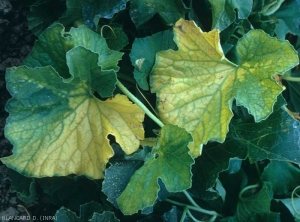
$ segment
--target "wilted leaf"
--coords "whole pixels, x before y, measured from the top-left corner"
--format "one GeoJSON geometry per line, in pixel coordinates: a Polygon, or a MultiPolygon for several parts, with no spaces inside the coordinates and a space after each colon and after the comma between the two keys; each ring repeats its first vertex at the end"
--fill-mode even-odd
{"type": "Polygon", "coordinates": [[[167,25],[174,25],[177,20],[181,18],[184,18],[184,16],[187,11],[187,10],[181,0],[166,0],[162,1],[158,0],[131,0],[130,5],[130,16],[136,27],[140,26],[149,20],[157,13],[161,16],[167,25]]]}
{"type": "Polygon", "coordinates": [[[101,68],[97,66],[98,55],[82,47],[77,47],[67,52],[67,63],[72,77],[68,79],[61,79],[56,71],[50,66],[32,69],[24,66],[8,69],[6,77],[8,88],[13,97],[7,104],[7,109],[10,113],[5,130],[6,136],[14,146],[14,155],[1,159],[6,165],[27,176],[37,177],[54,176],[65,176],[70,174],[85,175],[91,178],[98,179],[103,177],[103,171],[108,160],[114,154],[107,138],[109,134],[115,135],[116,140],[128,155],[139,148],[139,139],[143,139],[143,133],[142,123],[144,115],[138,106],[134,105],[124,96],[118,95],[112,99],[100,101],[92,94],[108,82],[101,82],[101,68]],[[99,85],[94,84],[92,80],[97,80],[99,85]]]}
{"type": "Polygon", "coordinates": [[[160,178],[165,185],[167,190],[171,192],[178,192],[187,189],[191,186],[191,166],[194,162],[188,153],[187,144],[192,141],[191,135],[181,128],[171,125],[167,125],[162,128],[161,133],[156,145],[144,165],[138,170],[135,173],[130,180],[125,190],[117,200],[119,207],[124,214],[132,214],[137,212],[137,211],[153,205],[158,195],[159,187],[158,179],[160,178]],[[146,187],[147,192],[144,191],[146,187]]]}
{"type": "Polygon", "coordinates": [[[292,46],[287,42],[272,38],[259,29],[250,31],[240,39],[237,45],[237,52],[240,61],[238,65],[233,64],[224,57],[219,41],[219,34],[217,30],[206,33],[201,31],[194,22],[181,19],[174,25],[175,41],[178,46],[178,51],[169,50],[157,53],[156,61],[150,79],[151,91],[157,93],[160,118],[166,123],[175,124],[184,128],[193,135],[194,142],[189,147],[193,156],[199,156],[201,152],[200,146],[211,140],[223,142],[228,131],[228,124],[233,115],[231,109],[233,99],[237,99],[237,104],[245,106],[254,117],[257,122],[266,118],[270,115],[277,96],[283,89],[270,77],[277,73],[283,73],[298,63],[298,57],[292,46]]]}
{"type": "Polygon", "coordinates": [[[149,89],[148,82],[148,74],[150,73],[155,62],[155,57],[157,52],[164,50],[171,49],[175,49],[176,46],[173,40],[173,32],[169,31],[163,31],[165,32],[160,32],[153,35],[149,37],[141,38],[136,38],[133,43],[132,48],[130,55],[131,60],[132,64],[135,68],[134,73],[134,77],[137,82],[142,89],[147,90],[149,89]]]}

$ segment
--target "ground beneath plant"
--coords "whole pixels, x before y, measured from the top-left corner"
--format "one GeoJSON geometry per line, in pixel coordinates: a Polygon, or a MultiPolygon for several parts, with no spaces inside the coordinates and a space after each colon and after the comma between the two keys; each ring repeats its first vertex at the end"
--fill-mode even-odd
{"type": "MultiPolygon", "coordinates": [[[[4,137],[4,128],[6,119],[8,114],[5,110],[5,105],[10,96],[6,88],[5,79],[5,70],[9,67],[20,65],[22,61],[31,49],[35,38],[28,29],[27,21],[28,7],[20,5],[22,1],[14,0],[0,0],[0,157],[9,156],[12,152],[12,146],[8,140],[4,137]]],[[[7,217],[26,215],[26,206],[22,206],[22,202],[18,200],[16,193],[10,193],[9,190],[11,182],[8,174],[8,170],[5,165],[4,166],[0,160],[0,221],[7,221],[7,217]]],[[[9,220],[12,221],[28,221],[26,220],[9,220]]]]}

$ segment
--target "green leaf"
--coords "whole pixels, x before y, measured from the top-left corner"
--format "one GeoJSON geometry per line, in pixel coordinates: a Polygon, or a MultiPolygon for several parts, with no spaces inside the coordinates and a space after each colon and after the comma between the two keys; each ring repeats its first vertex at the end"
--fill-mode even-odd
{"type": "Polygon", "coordinates": [[[271,37],[259,30],[250,31],[240,39],[236,47],[239,58],[239,65],[233,64],[224,57],[219,41],[219,34],[217,30],[205,33],[191,21],[180,19],[174,27],[175,41],[178,46],[178,51],[171,50],[159,52],[156,57],[156,62],[150,76],[150,84],[152,92],[157,92],[159,114],[163,122],[174,124],[184,128],[193,135],[194,143],[189,145],[192,156],[196,157],[201,154],[201,145],[211,140],[223,142],[228,131],[228,125],[233,115],[231,109],[234,97],[239,105],[244,105],[254,117],[256,122],[263,120],[271,114],[277,95],[281,93],[282,89],[271,77],[277,73],[283,73],[298,64],[298,57],[292,46],[286,41],[282,41],[271,37]]]}
{"type": "Polygon", "coordinates": [[[163,1],[157,0],[131,0],[130,5],[130,16],[136,27],[140,26],[149,20],[157,13],[161,16],[165,23],[170,26],[174,25],[177,20],[181,18],[184,18],[185,14],[188,10],[185,7],[181,0],[167,0],[163,1]]]}
{"type": "Polygon", "coordinates": [[[262,181],[269,182],[272,186],[273,193],[277,195],[286,194],[292,191],[296,186],[300,184],[300,170],[292,164],[288,162],[278,161],[271,161],[267,167],[264,170],[260,178],[261,178],[262,181]]]}
{"type": "Polygon", "coordinates": [[[113,50],[117,50],[117,51],[122,49],[127,45],[129,44],[127,35],[124,32],[121,26],[116,24],[113,24],[108,27],[106,26],[102,26],[102,28],[101,28],[103,36],[106,40],[106,42],[109,48],[113,50]]]}
{"type": "Polygon", "coordinates": [[[212,28],[217,30],[222,31],[235,21],[236,17],[236,13],[235,10],[237,10],[238,19],[246,19],[250,15],[252,8],[253,1],[251,0],[244,0],[242,5],[240,1],[236,0],[209,0],[212,6],[213,21],[212,28]]]}
{"type": "Polygon", "coordinates": [[[65,25],[69,25],[71,24],[78,19],[82,18],[82,9],[86,3],[86,1],[84,0],[66,0],[66,5],[67,9],[63,15],[59,18],[59,22],[64,24],[65,25]]]}
{"type": "Polygon", "coordinates": [[[13,170],[9,170],[9,177],[11,181],[10,192],[14,193],[15,191],[18,195],[18,198],[24,202],[27,203],[34,203],[36,196],[36,184],[35,180],[31,178],[25,177],[17,172],[13,170]]]}
{"type": "Polygon", "coordinates": [[[267,214],[271,213],[270,208],[273,195],[272,190],[270,184],[266,183],[264,183],[264,184],[260,191],[257,193],[249,197],[245,198],[245,197],[241,200],[238,203],[237,209],[235,217],[238,221],[249,221],[252,216],[258,214],[267,214]]]}
{"type": "Polygon", "coordinates": [[[136,171],[138,169],[142,166],[143,161],[119,161],[114,163],[113,162],[111,166],[105,170],[105,177],[102,186],[102,192],[108,197],[107,200],[113,204],[116,208],[118,208],[117,199],[125,189],[129,181],[132,176],[136,171]]]}
{"type": "Polygon", "coordinates": [[[275,32],[276,24],[276,23],[272,18],[271,16],[266,16],[262,14],[253,14],[255,15],[251,15],[249,19],[251,23],[253,30],[253,26],[256,29],[261,29],[271,36],[273,36],[275,32]]]}
{"type": "Polygon", "coordinates": [[[157,197],[159,189],[158,179],[160,178],[165,185],[167,190],[170,192],[178,192],[187,189],[191,186],[191,166],[194,162],[192,158],[189,156],[187,147],[188,143],[192,141],[191,135],[181,128],[171,125],[167,125],[162,128],[156,146],[154,146],[152,151],[144,165],[140,169],[135,172],[125,190],[117,200],[119,207],[124,214],[131,214],[135,213],[139,210],[153,205],[157,197]]]}
{"type": "Polygon", "coordinates": [[[295,221],[299,221],[300,219],[300,198],[288,198],[284,199],[277,199],[276,201],[282,202],[288,209],[295,219],[295,221]]]}
{"type": "Polygon", "coordinates": [[[37,179],[37,187],[41,188],[39,194],[42,195],[43,202],[51,203],[57,206],[63,206],[73,211],[77,211],[83,203],[86,203],[92,201],[100,202],[104,200],[104,196],[99,191],[99,187],[101,187],[101,181],[91,180],[85,177],[70,176],[68,177],[51,177],[41,178],[37,179]]]}
{"type": "Polygon", "coordinates": [[[222,144],[215,143],[206,145],[203,150],[202,155],[195,160],[195,164],[192,169],[193,175],[193,183],[192,190],[195,194],[199,189],[206,190],[214,186],[219,175],[219,173],[228,169],[231,158],[237,158],[242,159],[246,158],[247,152],[245,148],[241,147],[239,143],[231,139],[228,139],[222,144]]]}
{"type": "Polygon", "coordinates": [[[87,203],[80,206],[80,214],[78,218],[76,214],[77,213],[75,213],[68,209],[64,207],[61,207],[56,213],[54,222],[84,222],[89,221],[89,219],[93,217],[94,212],[99,213],[101,213],[103,210],[100,204],[96,202],[92,201],[92,202],[87,203]]]}
{"type": "Polygon", "coordinates": [[[148,76],[151,71],[153,66],[155,62],[155,57],[157,52],[164,50],[171,49],[175,49],[176,46],[173,40],[173,32],[169,31],[164,31],[155,34],[149,37],[141,38],[136,38],[133,43],[132,48],[130,55],[131,60],[132,64],[135,68],[134,73],[134,77],[140,87],[145,90],[149,90],[148,81],[148,76]]]}
{"type": "Polygon", "coordinates": [[[38,67],[42,67],[51,65],[62,77],[70,77],[68,67],[66,63],[66,53],[74,47],[78,46],[82,46],[98,54],[98,65],[101,66],[102,70],[113,70],[117,72],[120,69],[117,65],[118,61],[122,58],[122,53],[115,51],[111,50],[107,47],[105,39],[98,34],[90,30],[90,29],[83,25],[77,28],[71,28],[70,32],[65,32],[64,27],[60,24],[55,24],[45,30],[43,34],[39,36],[39,40],[35,42],[34,47],[32,51],[26,58],[23,63],[25,65],[32,68],[38,67]]]}
{"type": "Polygon", "coordinates": [[[28,16],[28,26],[30,30],[34,33],[34,35],[38,36],[53,22],[63,13],[64,8],[60,0],[39,0],[30,6],[30,10],[28,16]]]}
{"type": "Polygon", "coordinates": [[[178,211],[176,206],[172,206],[172,209],[169,211],[165,213],[164,212],[163,218],[165,222],[171,222],[178,221],[178,211]]]}
{"type": "Polygon", "coordinates": [[[24,59],[23,64],[31,68],[48,66],[50,65],[59,73],[64,77],[70,77],[69,73],[68,68],[66,64],[66,52],[75,46],[74,42],[69,37],[65,37],[64,32],[65,34],[64,27],[60,24],[55,24],[50,27],[46,29],[44,33],[40,35],[38,41],[35,42],[34,47],[30,54],[24,59]]]}
{"type": "Polygon", "coordinates": [[[119,222],[120,220],[116,218],[114,212],[106,211],[105,210],[102,214],[96,213],[94,213],[92,217],[89,221],[92,222],[119,222]]]}
{"type": "Polygon", "coordinates": [[[262,160],[267,159],[283,161],[288,161],[299,164],[300,162],[300,158],[299,154],[300,150],[299,142],[300,132],[300,128],[296,126],[298,122],[289,116],[286,111],[281,108],[284,103],[283,99],[280,95],[278,98],[278,102],[275,104],[273,113],[265,120],[259,123],[249,122],[243,122],[235,126],[233,131],[235,135],[236,140],[246,147],[248,148],[248,156],[251,163],[262,160]]]}
{"type": "Polygon", "coordinates": [[[90,0],[88,1],[86,0],[86,3],[82,9],[82,14],[85,21],[85,24],[89,26],[90,28],[94,29],[97,24],[95,24],[95,21],[98,21],[100,17],[101,18],[109,19],[113,17],[113,15],[126,8],[126,4],[128,0],[90,0]]]}
{"type": "Polygon", "coordinates": [[[293,0],[283,3],[282,5],[272,16],[276,17],[279,22],[275,30],[276,33],[279,38],[284,39],[287,33],[291,33],[294,35],[300,35],[300,29],[299,31],[300,21],[300,2],[297,0],[293,0]]]}
{"type": "Polygon", "coordinates": [[[56,71],[50,66],[32,69],[24,66],[8,69],[6,79],[9,91],[15,97],[7,103],[7,110],[10,114],[5,130],[6,136],[14,146],[14,155],[0,159],[11,168],[27,176],[36,177],[55,176],[65,176],[70,174],[85,175],[94,179],[103,178],[103,171],[108,160],[114,153],[107,138],[109,134],[114,135],[116,140],[128,155],[139,148],[139,140],[143,138],[144,131],[142,125],[144,115],[138,106],[132,104],[125,96],[119,95],[105,101],[98,100],[92,93],[99,88],[92,80],[99,80],[99,87],[108,82],[102,82],[101,71],[96,66],[98,55],[82,47],[76,47],[67,53],[67,63],[72,75],[71,79],[61,79],[56,71]]]}
{"type": "Polygon", "coordinates": [[[92,94],[96,90],[100,95],[102,97],[108,97],[112,96],[114,91],[117,80],[116,75],[114,71],[102,71],[101,67],[97,66],[98,58],[97,54],[91,52],[91,51],[81,47],[77,47],[67,53],[67,63],[71,74],[80,73],[86,73],[85,69],[89,69],[90,76],[88,80],[90,84],[90,91],[92,94]],[[86,66],[73,65],[77,63],[80,64],[85,64],[86,66]]]}
{"type": "Polygon", "coordinates": [[[116,72],[120,69],[117,65],[118,62],[121,58],[123,54],[117,51],[114,51],[108,48],[106,42],[105,38],[104,38],[95,32],[91,31],[90,29],[83,25],[77,28],[71,28],[70,33],[74,42],[75,46],[83,46],[83,47],[92,51],[98,54],[98,65],[101,66],[102,70],[113,70],[116,72]]]}

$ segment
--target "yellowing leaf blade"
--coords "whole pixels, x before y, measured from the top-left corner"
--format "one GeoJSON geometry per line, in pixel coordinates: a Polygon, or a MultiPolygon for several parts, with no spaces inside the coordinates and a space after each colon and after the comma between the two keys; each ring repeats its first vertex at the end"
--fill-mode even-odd
{"type": "Polygon", "coordinates": [[[228,125],[233,115],[231,109],[233,99],[237,98],[237,103],[246,106],[257,121],[266,118],[271,112],[277,96],[283,89],[272,79],[272,75],[283,72],[295,66],[298,62],[297,54],[290,44],[270,37],[262,31],[251,31],[240,40],[237,47],[241,62],[239,66],[230,62],[224,56],[219,41],[219,34],[217,29],[205,34],[194,23],[180,19],[176,24],[174,28],[175,41],[178,47],[178,51],[164,51],[157,54],[156,63],[150,77],[151,91],[157,93],[160,118],[166,123],[175,124],[184,128],[193,135],[194,141],[190,146],[191,154],[195,157],[201,153],[201,144],[206,144],[209,140],[224,141],[228,129],[228,125]],[[281,52],[285,52],[284,57],[281,52]]]}
{"type": "Polygon", "coordinates": [[[125,152],[129,154],[139,148],[139,140],[143,139],[144,131],[142,125],[144,114],[140,108],[129,101],[126,96],[118,95],[114,98],[104,101],[98,100],[93,94],[91,79],[95,74],[91,70],[93,60],[97,64],[97,54],[78,46],[68,52],[67,61],[72,77],[67,80],[61,79],[57,72],[50,66],[34,69],[23,67],[9,69],[6,77],[10,93],[14,96],[7,105],[7,109],[10,113],[5,131],[6,136],[14,146],[14,155],[0,159],[6,165],[27,176],[37,177],[64,176],[71,174],[84,175],[94,179],[104,178],[103,172],[108,159],[114,155],[107,136],[113,134],[125,152]],[[85,53],[91,54],[94,59],[88,60],[81,60],[80,56],[85,53]]]}

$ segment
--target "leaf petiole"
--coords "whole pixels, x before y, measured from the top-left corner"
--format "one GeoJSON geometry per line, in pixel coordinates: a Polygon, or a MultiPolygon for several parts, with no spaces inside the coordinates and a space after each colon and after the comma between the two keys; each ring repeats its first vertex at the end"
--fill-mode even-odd
{"type": "Polygon", "coordinates": [[[173,200],[167,199],[166,200],[166,201],[179,206],[185,207],[189,210],[192,210],[197,211],[208,215],[222,217],[224,216],[214,211],[212,211],[206,210],[202,208],[199,206],[197,207],[181,203],[173,200]]]}
{"type": "Polygon", "coordinates": [[[145,113],[147,115],[156,123],[162,128],[164,125],[164,123],[153,114],[145,105],[130,92],[118,79],[116,84],[121,91],[132,101],[142,109],[145,113]]]}
{"type": "Polygon", "coordinates": [[[300,77],[299,77],[285,76],[284,74],[283,78],[284,80],[289,81],[296,82],[300,82],[300,77]]]}

